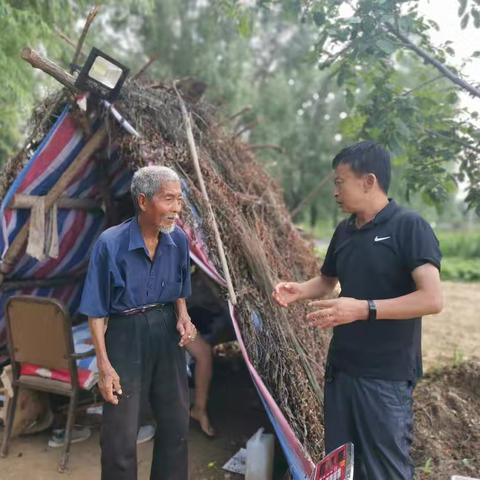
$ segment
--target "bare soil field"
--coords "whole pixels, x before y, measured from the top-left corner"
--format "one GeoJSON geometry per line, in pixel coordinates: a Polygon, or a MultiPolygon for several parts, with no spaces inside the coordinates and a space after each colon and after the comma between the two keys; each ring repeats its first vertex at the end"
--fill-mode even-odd
{"type": "MultiPolygon", "coordinates": [[[[235,474],[227,473],[221,468],[228,459],[246,444],[247,439],[261,426],[269,433],[272,429],[248,373],[242,362],[231,365],[217,364],[209,407],[213,424],[218,434],[214,439],[206,438],[195,423],[191,425],[189,439],[190,480],[238,480],[245,477],[235,474]]],[[[72,445],[68,469],[63,475],[56,471],[61,449],[52,449],[47,446],[49,432],[11,439],[9,457],[0,458],[0,480],[100,480],[100,460],[99,429],[98,424],[93,430],[93,435],[86,441],[72,445]]],[[[153,441],[138,446],[138,480],[145,480],[149,478],[153,441]]],[[[280,447],[275,445],[275,478],[282,478],[287,468],[280,447]]]]}
{"type": "Polygon", "coordinates": [[[471,477],[480,477],[480,317],[479,309],[480,297],[480,283],[465,283],[443,282],[445,307],[441,314],[425,317],[423,321],[423,356],[426,375],[416,388],[415,395],[415,423],[414,456],[417,479],[448,480],[453,473],[471,477]]]}
{"type": "Polygon", "coordinates": [[[444,298],[444,310],[439,314],[423,318],[423,352],[424,366],[426,371],[436,367],[455,364],[475,357],[480,358],[480,283],[443,282],[444,298]]]}

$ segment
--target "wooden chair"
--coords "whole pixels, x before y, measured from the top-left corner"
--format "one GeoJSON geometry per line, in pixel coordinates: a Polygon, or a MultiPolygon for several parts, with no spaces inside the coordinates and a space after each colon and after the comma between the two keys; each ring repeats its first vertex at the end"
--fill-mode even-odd
{"type": "Polygon", "coordinates": [[[8,345],[12,367],[14,398],[9,402],[6,418],[3,441],[0,453],[3,458],[8,454],[9,445],[20,385],[27,388],[63,395],[70,397],[63,450],[58,468],[59,472],[64,472],[67,466],[76,407],[78,399],[79,389],[76,360],[94,355],[94,349],[80,354],[75,354],[70,316],[63,305],[55,299],[23,295],[10,297],[6,305],[6,317],[8,345]],[[20,366],[23,362],[34,364],[47,369],[67,369],[70,374],[71,383],[29,375],[21,375],[20,366]]]}

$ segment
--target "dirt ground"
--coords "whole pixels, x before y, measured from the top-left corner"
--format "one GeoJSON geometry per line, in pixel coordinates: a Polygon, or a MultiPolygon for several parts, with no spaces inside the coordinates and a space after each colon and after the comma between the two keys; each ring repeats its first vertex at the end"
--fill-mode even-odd
{"type": "MultiPolygon", "coordinates": [[[[196,426],[192,426],[189,439],[191,480],[216,480],[227,479],[236,480],[243,477],[225,472],[220,468],[238,449],[244,446],[247,439],[261,426],[271,431],[271,427],[245,369],[238,364],[230,365],[217,364],[210,406],[213,421],[218,432],[217,438],[211,440],[204,437],[196,426]]],[[[458,283],[444,282],[445,307],[443,313],[424,318],[423,348],[426,371],[432,371],[439,366],[451,366],[471,358],[480,356],[480,316],[478,312],[480,301],[480,283],[458,283]]],[[[58,479],[87,480],[99,478],[99,461],[98,428],[88,441],[72,446],[69,469],[64,475],[56,473],[56,466],[60,453],[58,449],[47,448],[48,433],[44,433],[12,440],[9,457],[0,460],[0,480],[26,479],[31,480],[53,480],[58,479]]],[[[149,468],[153,444],[149,442],[138,448],[139,480],[149,479],[149,468]]],[[[286,469],[285,462],[277,444],[275,479],[281,479],[286,469]]]]}
{"type": "MultiPolygon", "coordinates": [[[[271,432],[272,428],[258,397],[246,369],[241,362],[230,364],[216,362],[215,375],[209,407],[217,435],[214,439],[205,438],[195,423],[191,425],[189,438],[190,480],[238,480],[244,476],[227,473],[221,468],[228,459],[246,444],[247,439],[260,427],[264,427],[267,432],[271,432]]],[[[100,465],[99,429],[95,426],[93,436],[87,441],[72,445],[68,471],[63,474],[58,473],[56,469],[61,450],[47,447],[49,434],[45,433],[17,438],[11,440],[9,456],[0,460],[0,480],[61,480],[95,480],[100,478],[100,465]]],[[[149,442],[138,447],[138,480],[148,480],[153,442],[149,442]]],[[[275,445],[275,478],[282,478],[287,469],[280,447],[275,445]]]]}
{"type": "Polygon", "coordinates": [[[424,367],[426,371],[436,367],[456,364],[474,357],[480,358],[480,283],[443,282],[444,300],[444,309],[440,314],[424,317],[423,322],[423,351],[424,367]]]}

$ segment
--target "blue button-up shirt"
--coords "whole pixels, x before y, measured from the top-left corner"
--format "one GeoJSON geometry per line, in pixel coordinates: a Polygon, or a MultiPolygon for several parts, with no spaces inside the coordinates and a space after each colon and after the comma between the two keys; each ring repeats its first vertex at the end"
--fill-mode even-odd
{"type": "Polygon", "coordinates": [[[132,218],[119,225],[107,229],[99,237],[93,247],[86,277],[79,309],[80,313],[92,317],[104,317],[133,308],[154,303],[165,303],[190,296],[191,290],[188,240],[184,232],[177,226],[171,234],[161,233],[153,261],[150,258],[136,218],[132,218]]]}

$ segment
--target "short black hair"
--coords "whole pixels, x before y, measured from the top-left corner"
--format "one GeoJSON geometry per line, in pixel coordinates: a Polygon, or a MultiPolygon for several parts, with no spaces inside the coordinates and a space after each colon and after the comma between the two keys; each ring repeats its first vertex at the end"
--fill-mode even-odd
{"type": "Polygon", "coordinates": [[[391,163],[390,154],[385,148],[373,141],[361,141],[343,149],[335,156],[332,162],[332,168],[334,169],[340,164],[347,164],[356,174],[366,174],[371,173],[375,174],[381,189],[387,194],[390,185],[391,173],[391,163]]]}

